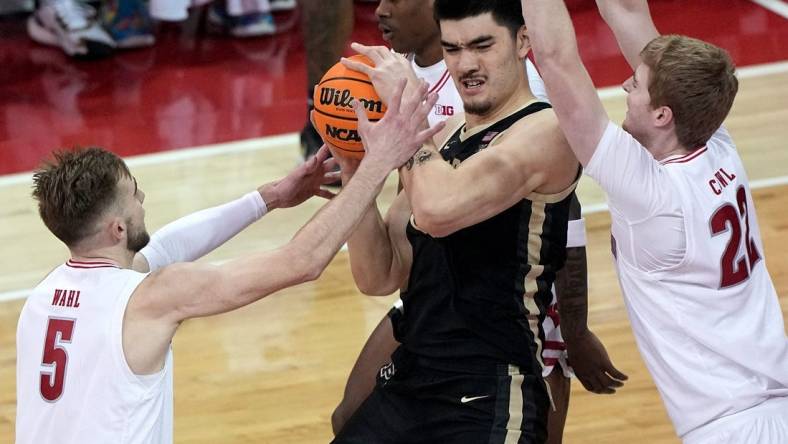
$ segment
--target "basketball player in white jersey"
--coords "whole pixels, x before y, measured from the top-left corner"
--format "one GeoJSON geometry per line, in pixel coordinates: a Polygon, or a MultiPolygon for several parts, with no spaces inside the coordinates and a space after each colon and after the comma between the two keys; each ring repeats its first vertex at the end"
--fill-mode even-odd
{"type": "Polygon", "coordinates": [[[645,0],[597,0],[601,11],[635,73],[623,85],[627,95],[627,112],[622,128],[610,121],[580,60],[570,18],[564,4],[555,0],[522,0],[524,15],[527,19],[534,52],[561,125],[587,174],[596,180],[607,193],[612,219],[612,252],[638,347],[663,399],[678,435],[687,443],[746,443],[775,444],[788,442],[788,341],[775,289],[768,274],[760,232],[746,174],[730,135],[722,124],[733,103],[738,84],[729,54],[716,46],[688,37],[673,35],[658,36],[645,0]]]}
{"type": "Polygon", "coordinates": [[[122,159],[100,148],[57,153],[53,163],[46,164],[34,174],[34,192],[44,224],[70,249],[71,259],[56,268],[33,290],[21,312],[17,334],[17,444],[74,443],[172,443],[172,362],[171,341],[179,325],[186,319],[227,312],[253,302],[280,289],[317,278],[346,239],[391,170],[403,164],[437,129],[419,130],[436,97],[426,95],[426,85],[400,102],[399,96],[381,121],[371,125],[357,102],[355,106],[367,153],[354,179],[283,247],[233,260],[219,266],[186,262],[209,250],[270,209],[297,204],[314,194],[325,196],[319,185],[337,178],[327,173],[332,167],[326,147],[285,179],[265,186],[238,201],[186,218],[155,237],[148,248],[143,206],[144,196],[122,159]]]}
{"type": "MultiPolygon", "coordinates": [[[[438,94],[438,101],[429,116],[430,126],[464,112],[462,99],[443,59],[439,28],[433,16],[433,1],[417,0],[381,0],[376,12],[383,38],[395,52],[406,54],[415,75],[430,84],[430,91],[438,94]]],[[[390,356],[397,344],[392,331],[392,317],[396,318],[404,309],[399,299],[394,308],[374,330],[350,374],[342,400],[332,415],[332,425],[335,432],[339,431],[347,420],[371,391],[379,368],[390,361],[390,356]]],[[[569,401],[571,368],[567,362],[567,351],[560,329],[558,303],[554,295],[550,310],[551,315],[544,318],[543,327],[546,340],[542,353],[544,365],[543,374],[549,384],[555,409],[550,409],[549,424],[549,444],[561,443],[569,401]]],[[[567,262],[556,281],[556,290],[564,295],[562,302],[569,314],[565,325],[580,323],[583,330],[586,325],[587,296],[585,252],[585,222],[580,218],[579,204],[573,206],[567,240],[567,262]],[[575,313],[578,303],[582,306],[582,313],[575,313]],[[573,323],[579,315],[583,319],[573,323]]],[[[579,379],[589,390],[608,394],[614,390],[604,384],[598,383],[598,377],[612,368],[606,355],[602,356],[605,348],[579,347],[572,350],[572,363],[579,362],[579,379]]],[[[542,80],[532,62],[526,58],[525,66],[532,95],[541,101],[548,101],[542,80]]],[[[625,375],[619,373],[619,378],[626,379],[625,375]]]]}

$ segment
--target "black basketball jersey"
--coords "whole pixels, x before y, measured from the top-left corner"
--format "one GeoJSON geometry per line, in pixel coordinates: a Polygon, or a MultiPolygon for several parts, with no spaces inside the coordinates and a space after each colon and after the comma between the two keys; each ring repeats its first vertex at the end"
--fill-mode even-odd
{"type": "MultiPolygon", "coordinates": [[[[505,365],[516,365],[523,374],[541,375],[541,346],[544,336],[541,330],[541,323],[551,299],[551,291],[556,272],[564,263],[569,204],[576,182],[563,192],[550,196],[533,193],[492,218],[442,238],[434,238],[418,229],[418,221],[412,217],[405,231],[413,249],[413,261],[407,290],[401,294],[405,309],[395,326],[395,334],[405,352],[434,367],[449,370],[485,371],[505,365]]],[[[464,126],[454,133],[440,151],[444,160],[456,165],[483,149],[495,149],[494,141],[519,119],[550,107],[547,103],[536,102],[467,137],[463,137],[464,126]]]]}

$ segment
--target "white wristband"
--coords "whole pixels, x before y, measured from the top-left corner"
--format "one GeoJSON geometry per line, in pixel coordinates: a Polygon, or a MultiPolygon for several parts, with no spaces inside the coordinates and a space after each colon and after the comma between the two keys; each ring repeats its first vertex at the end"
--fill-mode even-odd
{"type": "Polygon", "coordinates": [[[258,211],[257,219],[263,217],[268,211],[267,205],[261,195],[259,191],[252,191],[243,196],[241,199],[249,199],[253,202],[256,207],[258,211]]]}
{"type": "Polygon", "coordinates": [[[567,243],[566,248],[581,247],[586,246],[586,239],[585,218],[575,220],[571,220],[568,222],[567,237],[567,243]]]}

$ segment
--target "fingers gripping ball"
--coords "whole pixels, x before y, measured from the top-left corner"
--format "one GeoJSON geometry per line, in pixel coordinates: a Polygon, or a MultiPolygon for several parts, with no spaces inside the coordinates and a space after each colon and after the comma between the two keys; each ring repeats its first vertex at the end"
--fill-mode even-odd
{"type": "MultiPolygon", "coordinates": [[[[363,158],[364,150],[358,130],[358,124],[355,112],[350,103],[354,98],[358,100],[366,112],[368,119],[372,122],[380,120],[387,109],[376,92],[369,78],[363,73],[346,68],[343,64],[337,62],[324,76],[315,89],[313,122],[318,133],[329,143],[338,148],[342,155],[355,158],[363,158]]],[[[372,61],[365,56],[357,55],[349,58],[372,66],[372,61]]]]}

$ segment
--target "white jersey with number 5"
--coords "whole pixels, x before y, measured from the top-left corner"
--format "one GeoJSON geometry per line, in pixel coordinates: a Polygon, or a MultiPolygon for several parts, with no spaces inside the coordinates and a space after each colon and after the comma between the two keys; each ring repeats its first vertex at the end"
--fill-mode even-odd
{"type": "Polygon", "coordinates": [[[135,375],[127,364],[122,347],[122,327],[127,304],[131,295],[146,275],[105,262],[77,262],[70,260],[54,270],[35,288],[23,307],[17,329],[17,399],[16,444],[74,443],[155,444],[172,442],[172,356],[168,353],[164,368],[159,373],[143,376],[135,375]]]}
{"type": "Polygon", "coordinates": [[[745,171],[730,136],[724,128],[717,131],[703,148],[684,156],[673,156],[658,162],[626,131],[610,122],[585,172],[599,182],[607,194],[612,218],[612,247],[621,287],[641,354],[654,379],[678,434],[682,436],[697,428],[771,400],[788,397],[788,345],[780,305],[766,266],[758,223],[745,171]]]}

